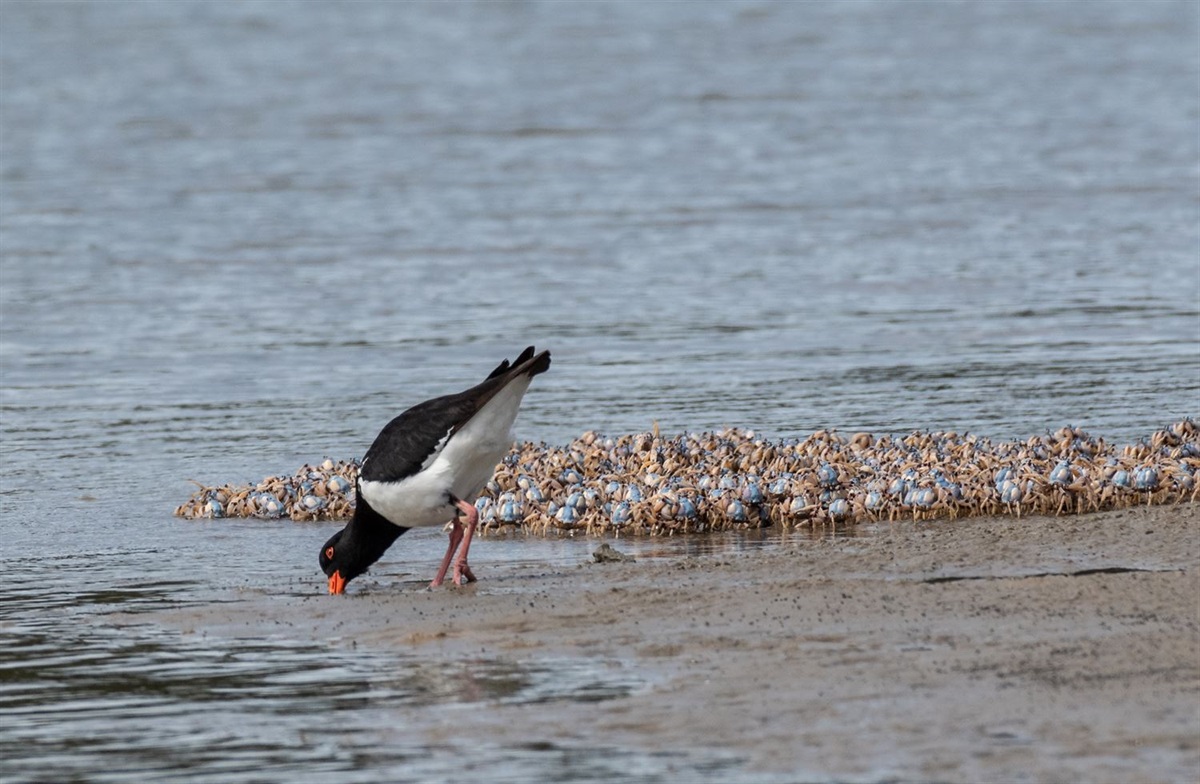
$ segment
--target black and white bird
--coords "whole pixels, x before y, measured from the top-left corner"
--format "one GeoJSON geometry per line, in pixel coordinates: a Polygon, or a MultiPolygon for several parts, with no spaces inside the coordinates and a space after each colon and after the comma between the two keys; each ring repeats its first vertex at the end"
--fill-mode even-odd
{"type": "Polygon", "coordinates": [[[343,593],[348,582],[368,569],[407,529],[450,524],[449,545],[431,587],[441,585],[453,560],[453,582],[457,585],[476,580],[466,559],[479,517],[473,502],[513,443],[510,431],[532,378],[550,368],[550,353],[527,347],[512,364],[505,359],[482,383],[460,393],[428,400],[405,411],[384,427],[364,457],[357,482],[355,514],[349,523],[323,545],[319,558],[331,594],[343,593]],[[458,511],[465,515],[465,526],[459,521],[458,511]]]}

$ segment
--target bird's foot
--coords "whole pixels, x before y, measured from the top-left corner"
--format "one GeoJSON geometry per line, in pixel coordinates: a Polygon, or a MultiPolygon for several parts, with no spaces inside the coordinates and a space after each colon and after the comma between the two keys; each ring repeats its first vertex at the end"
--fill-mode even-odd
{"type": "Polygon", "coordinates": [[[467,563],[465,561],[454,564],[453,579],[454,585],[461,586],[465,583],[475,582],[477,580],[467,563]]]}

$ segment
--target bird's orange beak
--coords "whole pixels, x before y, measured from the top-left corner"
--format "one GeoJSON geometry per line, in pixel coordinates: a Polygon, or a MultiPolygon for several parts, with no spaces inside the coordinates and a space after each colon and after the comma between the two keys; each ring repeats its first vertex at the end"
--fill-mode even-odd
{"type": "Polygon", "coordinates": [[[345,590],[346,580],[341,577],[340,570],[336,570],[329,578],[328,584],[329,594],[343,594],[345,590]]]}

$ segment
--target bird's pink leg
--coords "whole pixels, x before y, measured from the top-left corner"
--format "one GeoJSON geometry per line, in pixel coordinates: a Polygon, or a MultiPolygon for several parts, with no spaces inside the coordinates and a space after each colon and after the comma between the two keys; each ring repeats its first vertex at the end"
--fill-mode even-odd
{"type": "Polygon", "coordinates": [[[449,541],[448,548],[441,562],[438,572],[429,587],[433,588],[440,586],[443,582],[451,561],[457,548],[463,537],[462,528],[456,517],[451,523],[452,527],[449,536],[449,541]]]}
{"type": "Polygon", "coordinates": [[[464,576],[467,582],[474,582],[476,579],[467,563],[468,551],[479,519],[478,510],[474,505],[459,499],[455,504],[466,516],[466,528],[462,543],[462,549],[455,563],[452,578],[455,585],[462,585],[464,576]]]}

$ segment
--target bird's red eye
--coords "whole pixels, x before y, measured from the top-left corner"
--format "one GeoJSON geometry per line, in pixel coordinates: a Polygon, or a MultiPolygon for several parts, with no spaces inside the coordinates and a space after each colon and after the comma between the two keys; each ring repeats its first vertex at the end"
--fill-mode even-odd
{"type": "Polygon", "coordinates": [[[334,556],[334,546],[328,546],[325,551],[325,555],[327,559],[332,559],[334,556]]]}

